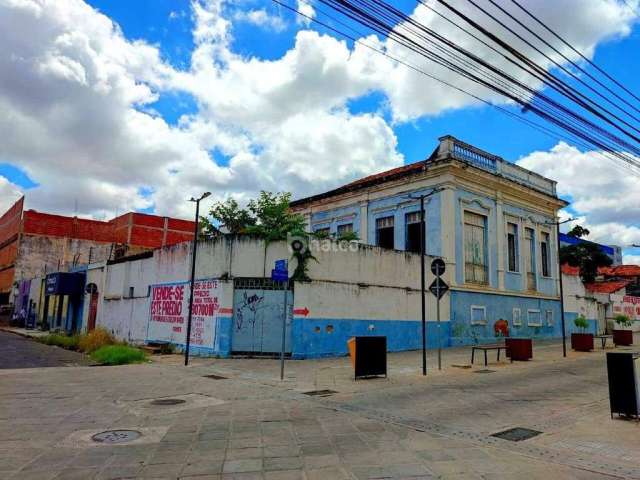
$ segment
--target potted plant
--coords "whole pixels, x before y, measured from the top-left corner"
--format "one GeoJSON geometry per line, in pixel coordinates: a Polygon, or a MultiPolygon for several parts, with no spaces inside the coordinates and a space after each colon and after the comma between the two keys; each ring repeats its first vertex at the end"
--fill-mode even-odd
{"type": "Polygon", "coordinates": [[[613,340],[615,345],[620,345],[627,346],[633,344],[633,331],[629,327],[633,326],[633,322],[627,315],[619,314],[614,317],[614,321],[617,327],[613,329],[613,340]]]}
{"type": "Polygon", "coordinates": [[[575,326],[580,330],[580,333],[571,333],[571,348],[577,351],[591,351],[594,347],[594,337],[592,333],[587,333],[586,331],[589,326],[589,322],[584,315],[579,315],[574,321],[575,326]]]}

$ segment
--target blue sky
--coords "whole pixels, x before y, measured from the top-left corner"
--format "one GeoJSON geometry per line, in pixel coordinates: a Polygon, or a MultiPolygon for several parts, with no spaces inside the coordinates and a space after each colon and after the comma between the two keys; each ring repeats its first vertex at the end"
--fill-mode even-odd
{"type": "MultiPolygon", "coordinates": [[[[377,87],[351,87],[339,83],[349,66],[341,64],[339,47],[326,43],[313,50],[323,37],[301,36],[307,29],[339,39],[338,35],[317,24],[303,25],[297,16],[269,0],[241,0],[224,2],[221,12],[214,9],[219,0],[209,0],[210,17],[196,15],[195,5],[207,6],[207,0],[197,4],[184,0],[140,0],[134,1],[88,0],[88,4],[117,25],[130,51],[115,61],[124,72],[145,44],[158,51],[164,68],[141,56],[153,73],[134,68],[112,83],[120,86],[135,78],[135,84],[149,89],[139,101],[128,100],[135,85],[127,85],[127,94],[93,106],[84,85],[77,90],[78,103],[59,104],[59,92],[52,92],[51,106],[91,118],[111,103],[116,106],[97,122],[98,131],[84,131],[77,125],[65,125],[64,134],[57,131],[59,116],[47,123],[36,116],[32,118],[51,131],[51,157],[26,142],[13,154],[0,150],[0,175],[33,198],[34,206],[66,211],[79,200],[86,215],[101,216],[126,209],[181,215],[189,207],[175,202],[182,191],[209,189],[220,195],[251,196],[260,189],[288,188],[298,195],[329,187],[375,171],[426,158],[436,146],[440,136],[450,134],[513,162],[522,159],[538,172],[560,177],[562,195],[580,207],[569,212],[578,216],[588,216],[603,239],[615,223],[621,243],[640,236],[638,217],[617,212],[609,218],[590,193],[593,171],[602,172],[601,159],[579,149],[558,149],[558,141],[490,107],[439,99],[456,93],[419,88],[424,77],[412,78],[414,89],[378,79],[371,83],[377,87]],[[60,177],[70,157],[91,166],[88,174],[102,194],[85,199],[94,189],[75,194],[60,177]],[[369,146],[371,158],[349,159],[351,168],[331,170],[333,138],[344,129],[355,130],[353,138],[342,138],[337,153],[369,146]],[[293,91],[290,110],[273,103],[278,88],[262,90],[260,80],[238,76],[265,68],[265,84],[280,82],[293,91]],[[197,38],[197,27],[212,27],[219,18],[226,20],[229,45],[215,46],[221,38],[197,38]],[[559,158],[591,163],[592,170],[585,168],[585,178],[555,170],[559,158]],[[318,66],[308,65],[312,54],[324,58],[325,66],[335,61],[339,76],[316,79],[318,66]],[[130,119],[133,110],[162,122],[156,136],[130,119]],[[112,126],[115,138],[103,147],[82,143],[112,126]],[[215,48],[211,65],[194,67],[192,56],[199,51],[207,52],[203,45],[215,48]],[[305,136],[319,125],[326,130],[313,146],[306,143],[305,136]],[[295,156],[308,146],[310,151],[291,166],[279,163],[282,156],[295,156]],[[264,12],[265,22],[248,21],[250,12],[264,12]],[[326,104],[318,103],[315,89],[331,98],[326,104]],[[233,55],[236,70],[223,62],[233,55]],[[320,155],[315,171],[305,170],[320,155]],[[257,165],[267,170],[262,176],[254,174],[257,165]],[[258,65],[254,70],[245,68],[252,62],[258,65]],[[152,180],[147,173],[158,170],[152,180]],[[301,38],[309,43],[297,45],[301,38]]],[[[596,47],[594,61],[623,83],[638,92],[640,33],[633,18],[616,23],[624,8],[610,0],[601,16],[559,7],[557,1],[541,0],[526,3],[543,8],[542,13],[562,24],[562,34],[596,47]],[[632,32],[621,39],[618,33],[631,26],[632,32]]],[[[82,9],[80,0],[68,3],[88,21],[64,24],[65,16],[53,11],[48,19],[41,18],[27,29],[50,22],[59,30],[96,36],[94,65],[112,65],[110,46],[120,35],[92,31],[95,14],[82,9]]],[[[631,186],[617,188],[615,176],[602,183],[610,194],[628,200],[631,186]]],[[[65,65],[79,63],[89,72],[87,53],[63,52],[65,65]]],[[[416,0],[401,0],[393,4],[408,13],[416,7],[416,0]]],[[[50,45],[27,45],[24,52],[52,50],[55,38],[50,45]]],[[[594,8],[603,8],[605,0],[583,0],[594,8]]],[[[92,86],[91,95],[98,98],[104,91],[92,86]]],[[[67,177],[78,170],[71,165],[67,177]]],[[[529,112],[527,118],[541,122],[529,112]]],[[[359,82],[357,74],[348,81],[359,82]]],[[[561,0],[567,5],[578,0],[561,0]]],[[[328,20],[317,11],[319,20],[328,20]]],[[[25,53],[7,52],[16,57],[25,53]]]]}
{"type": "MultiPolygon", "coordinates": [[[[405,156],[407,163],[422,160],[435,148],[439,136],[450,134],[513,161],[536,150],[548,150],[558,141],[488,106],[458,109],[396,126],[394,130],[398,137],[399,149],[405,156]]],[[[184,67],[188,65],[193,45],[191,30],[193,26],[189,2],[185,0],[140,0],[133,3],[104,0],[89,0],[90,4],[116,21],[129,39],[142,39],[157,45],[166,59],[175,65],[184,67]]],[[[268,31],[247,23],[234,24],[234,50],[246,56],[254,56],[263,59],[278,59],[293,47],[298,27],[293,19],[295,15],[268,0],[239,2],[246,9],[264,8],[273,15],[281,15],[288,23],[288,27],[281,32],[268,31]]],[[[637,29],[627,38],[609,41],[598,46],[593,61],[624,84],[635,85],[640,75],[640,62],[629,60],[631,56],[636,57],[640,47],[640,34],[637,29]]],[[[193,111],[195,107],[193,101],[187,97],[169,95],[153,106],[170,122],[174,122],[181,113],[193,111]]],[[[349,107],[355,112],[376,110],[384,104],[384,95],[374,94],[352,103],[349,107]]],[[[393,3],[409,12],[416,2],[406,0],[393,3]]],[[[322,26],[312,23],[309,27],[322,32],[328,32],[322,26]]],[[[529,114],[530,119],[539,121],[534,115],[529,114]]],[[[319,20],[327,20],[320,15],[319,20]]]]}

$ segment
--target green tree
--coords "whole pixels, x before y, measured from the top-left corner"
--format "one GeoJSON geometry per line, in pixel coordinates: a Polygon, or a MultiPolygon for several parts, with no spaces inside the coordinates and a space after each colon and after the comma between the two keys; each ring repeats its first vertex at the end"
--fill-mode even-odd
{"type": "Polygon", "coordinates": [[[579,225],[575,225],[572,230],[567,233],[568,236],[576,238],[581,238],[590,234],[589,230],[579,225]]]}
{"type": "Polygon", "coordinates": [[[303,216],[290,211],[290,202],[291,194],[287,192],[276,193],[261,191],[257,199],[249,201],[248,208],[255,220],[255,224],[246,228],[246,232],[256,235],[271,241],[285,240],[288,235],[305,235],[305,222],[303,216]]]}
{"type": "Polygon", "coordinates": [[[230,198],[223,202],[221,201],[214,204],[210,210],[209,214],[213,222],[207,218],[201,216],[201,232],[205,235],[215,236],[221,234],[221,228],[233,234],[246,233],[247,229],[255,225],[257,221],[248,210],[240,207],[235,199],[230,198]],[[220,224],[219,228],[214,225],[214,222],[220,224]]]}
{"type": "Polygon", "coordinates": [[[290,202],[291,194],[286,192],[276,193],[262,191],[257,199],[250,200],[246,208],[241,208],[236,200],[230,198],[225,201],[214,204],[209,212],[210,218],[201,217],[201,232],[205,235],[215,236],[226,230],[233,234],[251,234],[270,241],[285,240],[288,235],[304,235],[305,225],[304,216],[290,212],[290,202]]]}
{"type": "MultiPolygon", "coordinates": [[[[598,268],[612,265],[612,260],[603,252],[600,246],[594,243],[586,241],[582,241],[574,245],[569,245],[565,246],[560,249],[560,260],[562,264],[568,263],[570,266],[579,267],[582,280],[586,283],[590,283],[594,281],[597,275],[598,268]]],[[[575,226],[567,235],[576,238],[581,238],[589,234],[590,231],[580,226],[575,226]]]]}

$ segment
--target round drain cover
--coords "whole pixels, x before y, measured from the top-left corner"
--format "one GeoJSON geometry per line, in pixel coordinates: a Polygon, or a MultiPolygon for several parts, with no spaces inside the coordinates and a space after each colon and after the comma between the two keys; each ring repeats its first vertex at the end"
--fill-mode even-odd
{"type": "Polygon", "coordinates": [[[121,443],[126,443],[138,439],[143,435],[139,431],[131,430],[109,430],[94,435],[90,438],[95,442],[100,443],[116,444],[121,443]]]}
{"type": "Polygon", "coordinates": [[[186,403],[186,401],[182,399],[168,398],[164,399],[157,399],[152,401],[151,403],[152,405],[167,406],[177,405],[186,403]]]}

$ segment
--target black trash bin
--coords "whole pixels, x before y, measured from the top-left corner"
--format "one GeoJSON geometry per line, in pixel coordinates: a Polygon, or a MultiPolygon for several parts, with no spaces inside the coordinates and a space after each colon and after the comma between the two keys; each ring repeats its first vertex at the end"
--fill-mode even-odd
{"type": "Polygon", "coordinates": [[[640,415],[640,353],[636,352],[607,352],[607,367],[610,399],[611,417],[614,413],[621,415],[638,418],[640,415]]]}
{"type": "Polygon", "coordinates": [[[385,336],[357,336],[349,340],[349,348],[355,372],[355,379],[384,375],[387,376],[387,344],[385,336]]]}

